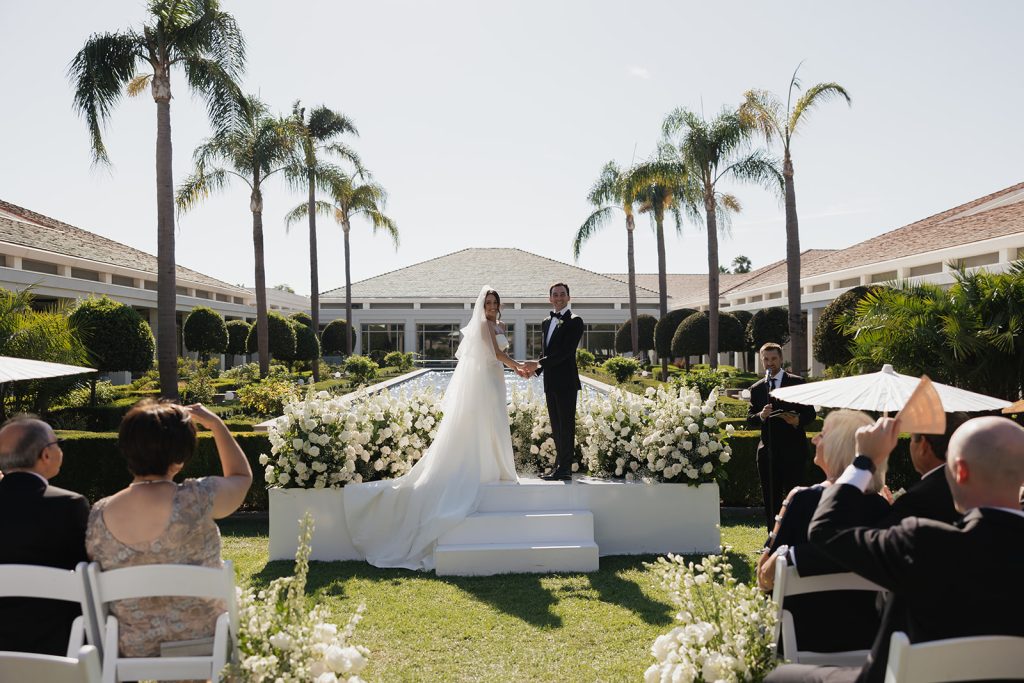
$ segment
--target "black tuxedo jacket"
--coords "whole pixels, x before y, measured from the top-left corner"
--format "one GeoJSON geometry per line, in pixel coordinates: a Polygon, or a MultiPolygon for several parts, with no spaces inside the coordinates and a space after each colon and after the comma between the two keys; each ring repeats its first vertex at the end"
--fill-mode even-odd
{"type": "Polygon", "coordinates": [[[553,333],[549,342],[547,341],[550,325],[555,323],[555,319],[550,317],[541,324],[544,337],[544,352],[537,372],[542,375],[545,392],[562,391],[573,393],[581,389],[576,357],[576,351],[583,336],[585,326],[582,319],[569,311],[569,320],[564,320],[553,333]]]}
{"type": "MultiPolygon", "coordinates": [[[[993,508],[972,509],[955,525],[914,517],[904,519],[900,525],[884,529],[864,526],[866,498],[855,486],[837,485],[829,488],[822,496],[809,529],[810,541],[846,568],[890,590],[905,609],[903,626],[912,642],[981,635],[1005,635],[1024,636],[1024,588],[1019,580],[1024,574],[1024,516],[993,508]]],[[[882,627],[858,681],[883,682],[894,610],[891,600],[883,617],[882,627]]]]}
{"type": "Polygon", "coordinates": [[[920,517],[952,524],[961,518],[960,513],[956,511],[946,475],[944,465],[941,469],[932,472],[909,487],[903,495],[895,499],[889,513],[878,526],[882,527],[893,526],[910,517],[920,517]]]}
{"type": "MultiPolygon", "coordinates": [[[[808,455],[805,427],[816,418],[813,406],[789,403],[770,397],[767,381],[763,378],[750,386],[750,406],[748,410],[747,422],[752,428],[761,429],[761,439],[759,449],[775,445],[774,452],[779,454],[796,453],[803,457],[808,455]],[[779,417],[762,420],[758,414],[770,400],[774,408],[796,411],[799,415],[799,423],[797,427],[792,427],[779,417]]],[[[780,382],[780,387],[802,384],[806,381],[798,375],[784,372],[780,382]]]]}
{"type": "MultiPolygon", "coordinates": [[[[79,494],[46,484],[38,477],[28,472],[14,472],[0,479],[0,563],[40,565],[69,569],[73,569],[78,562],[86,560],[85,535],[89,512],[89,502],[79,494]]],[[[66,654],[71,622],[81,613],[78,605],[61,601],[20,598],[0,598],[0,649],[60,655],[66,654]]]]}

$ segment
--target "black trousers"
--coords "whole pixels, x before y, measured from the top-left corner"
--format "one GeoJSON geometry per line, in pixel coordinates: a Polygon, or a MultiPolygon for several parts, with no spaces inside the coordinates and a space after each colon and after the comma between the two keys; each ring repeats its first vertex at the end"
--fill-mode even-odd
{"type": "Polygon", "coordinates": [[[556,459],[553,474],[562,475],[571,475],[575,444],[575,419],[578,393],[576,389],[570,390],[554,390],[545,392],[546,401],[552,429],[553,438],[556,448],[556,459]]]}
{"type": "Polygon", "coordinates": [[[757,452],[757,464],[765,510],[766,523],[769,533],[774,527],[775,519],[786,496],[793,487],[800,485],[806,462],[807,452],[805,444],[801,451],[798,447],[772,451],[769,447],[761,446],[757,452]]]}

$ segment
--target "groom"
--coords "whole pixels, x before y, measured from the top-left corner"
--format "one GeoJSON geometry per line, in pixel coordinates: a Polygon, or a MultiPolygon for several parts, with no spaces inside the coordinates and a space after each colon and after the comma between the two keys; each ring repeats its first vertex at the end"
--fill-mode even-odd
{"type": "Polygon", "coordinates": [[[556,283],[549,288],[549,300],[553,310],[542,325],[543,339],[543,355],[539,360],[526,362],[526,374],[543,374],[545,396],[556,450],[555,466],[551,474],[542,476],[543,480],[570,481],[575,443],[575,417],[578,392],[581,388],[576,359],[576,350],[583,336],[584,326],[582,319],[573,315],[569,307],[570,298],[569,287],[564,283],[556,283]]]}

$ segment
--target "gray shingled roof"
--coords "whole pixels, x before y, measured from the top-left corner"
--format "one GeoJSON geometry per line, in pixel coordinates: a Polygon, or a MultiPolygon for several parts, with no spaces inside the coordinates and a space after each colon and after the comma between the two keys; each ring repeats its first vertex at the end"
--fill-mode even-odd
{"type": "MultiPolygon", "coordinates": [[[[706,305],[708,301],[708,274],[671,274],[666,275],[668,295],[670,302],[670,308],[677,308],[683,306],[706,305]]],[[[719,292],[724,292],[749,278],[754,273],[746,274],[734,274],[720,273],[719,292]]],[[[636,273],[636,285],[657,292],[658,288],[658,273],[636,273]]],[[[628,282],[628,274],[616,273],[608,276],[628,282]]]]}
{"type": "MultiPolygon", "coordinates": [[[[786,260],[782,259],[755,270],[743,277],[743,279],[733,283],[727,288],[723,286],[720,290],[722,294],[735,292],[752,288],[775,284],[785,284],[787,280],[786,260]]],[[[801,252],[801,277],[805,276],[812,265],[836,252],[836,250],[826,249],[810,249],[801,252]]]]}
{"type": "MultiPolygon", "coordinates": [[[[24,246],[63,255],[86,259],[105,264],[124,267],[152,274],[155,278],[157,272],[157,260],[155,256],[101,236],[7,202],[0,200],[0,241],[24,246]]],[[[245,289],[218,280],[179,265],[176,269],[177,279],[189,283],[230,290],[243,294],[248,294],[245,289]]]]}
{"type": "MultiPolygon", "coordinates": [[[[353,283],[352,296],[357,300],[401,298],[405,299],[474,300],[482,285],[489,284],[505,298],[547,298],[549,285],[561,281],[570,285],[572,297],[576,302],[591,299],[628,299],[628,286],[620,280],[515,248],[469,248],[353,283]]],[[[324,298],[344,297],[344,286],[320,294],[324,298]]],[[[642,299],[657,299],[657,292],[639,288],[638,297],[642,299]]]]}

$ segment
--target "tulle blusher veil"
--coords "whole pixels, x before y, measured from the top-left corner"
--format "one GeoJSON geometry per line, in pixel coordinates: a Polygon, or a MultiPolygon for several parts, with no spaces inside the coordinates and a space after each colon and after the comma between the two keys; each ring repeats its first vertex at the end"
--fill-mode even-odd
{"type": "Polygon", "coordinates": [[[516,481],[506,404],[503,368],[495,357],[491,340],[485,326],[484,302],[489,286],[484,286],[477,298],[470,321],[462,330],[462,339],[456,354],[458,362],[442,402],[443,415],[434,440],[424,457],[405,475],[397,479],[349,485],[344,490],[345,515],[353,543],[375,566],[429,569],[433,567],[433,549],[437,539],[476,510],[481,483],[502,480],[516,481]]]}

